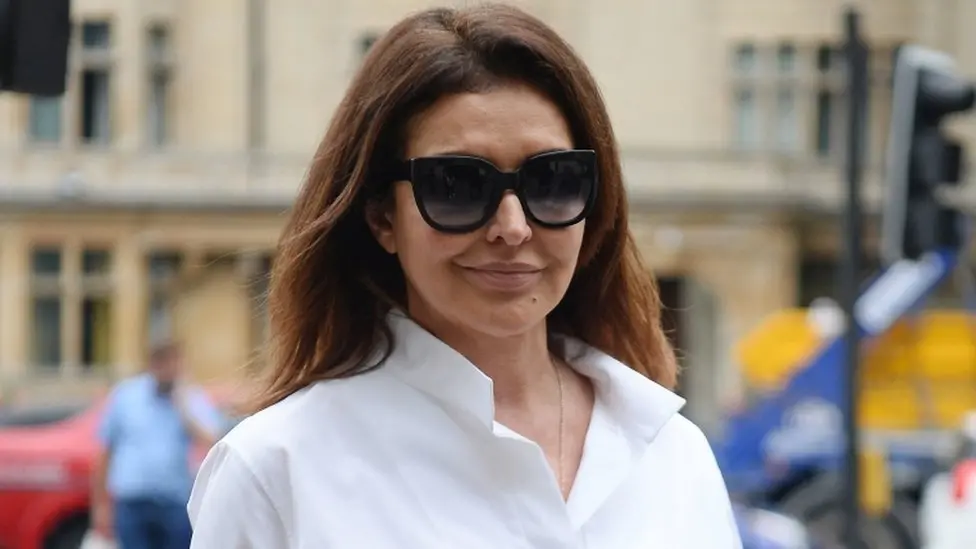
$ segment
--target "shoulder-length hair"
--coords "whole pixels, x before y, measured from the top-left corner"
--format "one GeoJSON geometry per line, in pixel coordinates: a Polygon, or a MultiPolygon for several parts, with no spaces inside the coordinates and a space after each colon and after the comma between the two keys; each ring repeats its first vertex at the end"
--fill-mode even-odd
{"type": "Polygon", "coordinates": [[[563,110],[577,147],[596,150],[601,188],[596,205],[586,224],[578,268],[564,297],[549,317],[550,330],[579,339],[612,356],[660,384],[672,388],[677,380],[674,353],[661,329],[659,296],[653,277],[642,262],[628,227],[628,210],[619,155],[607,111],[596,83],[577,53],[548,26],[517,8],[503,5],[485,5],[464,9],[428,9],[405,18],[374,44],[337,109],[318,149],[283,233],[273,269],[269,297],[272,366],[258,403],[262,409],[317,381],[349,377],[379,367],[394,345],[385,317],[392,307],[405,307],[405,278],[397,259],[381,248],[367,226],[365,207],[384,192],[371,176],[402,152],[406,124],[440,98],[453,94],[484,92],[508,82],[525,83],[543,92],[563,110]]]}

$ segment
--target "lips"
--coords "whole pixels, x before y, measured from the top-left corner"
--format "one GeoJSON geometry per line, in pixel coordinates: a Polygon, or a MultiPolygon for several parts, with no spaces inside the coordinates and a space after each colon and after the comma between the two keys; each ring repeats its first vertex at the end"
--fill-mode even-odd
{"type": "Polygon", "coordinates": [[[502,262],[493,262],[473,266],[465,267],[470,270],[506,274],[513,274],[532,273],[541,271],[541,268],[530,263],[502,262]]]}
{"type": "Polygon", "coordinates": [[[542,268],[527,264],[487,264],[476,267],[467,267],[463,269],[466,278],[476,286],[489,290],[510,292],[524,290],[535,284],[541,276],[542,268]]]}

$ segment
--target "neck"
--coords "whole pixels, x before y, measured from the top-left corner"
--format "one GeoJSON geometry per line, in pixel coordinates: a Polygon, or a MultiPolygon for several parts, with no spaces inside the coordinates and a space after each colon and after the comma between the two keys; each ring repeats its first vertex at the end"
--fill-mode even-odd
{"type": "Polygon", "coordinates": [[[415,320],[453,349],[461,354],[492,379],[495,403],[499,407],[522,406],[539,394],[548,394],[552,392],[553,368],[548,342],[548,336],[545,321],[522,334],[504,337],[494,337],[472,331],[444,319],[440,320],[413,316],[415,320]]]}

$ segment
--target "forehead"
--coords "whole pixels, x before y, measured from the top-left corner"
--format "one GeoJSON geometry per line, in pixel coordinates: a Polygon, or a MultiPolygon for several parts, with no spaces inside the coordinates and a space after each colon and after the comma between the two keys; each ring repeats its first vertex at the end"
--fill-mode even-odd
{"type": "Polygon", "coordinates": [[[412,120],[408,127],[405,151],[408,158],[451,153],[460,153],[483,157],[503,168],[514,168],[526,158],[542,151],[572,148],[573,144],[568,124],[559,108],[543,94],[526,85],[510,84],[482,93],[469,93],[453,95],[442,98],[412,120]]]}

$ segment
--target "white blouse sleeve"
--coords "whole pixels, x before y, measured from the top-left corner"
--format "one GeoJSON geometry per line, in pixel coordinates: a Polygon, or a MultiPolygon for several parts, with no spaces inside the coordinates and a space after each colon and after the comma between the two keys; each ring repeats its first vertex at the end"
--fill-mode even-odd
{"type": "Polygon", "coordinates": [[[682,450],[684,458],[690,466],[687,470],[691,472],[691,476],[687,479],[690,508],[694,517],[693,523],[695,541],[694,547],[714,549],[742,549],[743,545],[739,531],[729,492],[714,453],[708,440],[699,428],[687,423],[691,427],[687,438],[683,441],[682,450]]]}
{"type": "Polygon", "coordinates": [[[193,531],[191,549],[286,549],[289,545],[284,524],[270,497],[253,471],[239,454],[222,442],[213,447],[199,470],[187,508],[193,531]]]}
{"type": "Polygon", "coordinates": [[[699,478],[700,483],[699,492],[704,496],[701,506],[702,516],[708,518],[708,523],[702,525],[714,537],[707,546],[716,548],[729,549],[742,549],[743,545],[727,487],[715,457],[706,439],[702,436],[703,447],[702,454],[705,462],[699,478]]]}

